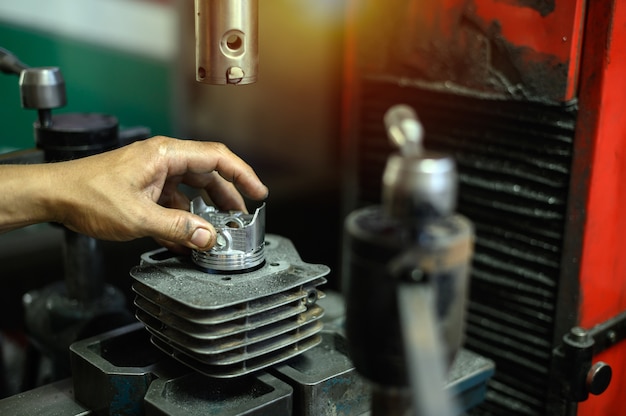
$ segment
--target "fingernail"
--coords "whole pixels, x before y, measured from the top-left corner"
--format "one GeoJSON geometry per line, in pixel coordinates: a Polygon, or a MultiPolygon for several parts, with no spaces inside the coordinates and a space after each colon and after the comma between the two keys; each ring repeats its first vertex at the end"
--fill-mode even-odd
{"type": "Polygon", "coordinates": [[[194,232],[191,238],[191,243],[200,249],[208,247],[212,238],[212,234],[209,230],[201,228],[197,228],[194,232]]]}

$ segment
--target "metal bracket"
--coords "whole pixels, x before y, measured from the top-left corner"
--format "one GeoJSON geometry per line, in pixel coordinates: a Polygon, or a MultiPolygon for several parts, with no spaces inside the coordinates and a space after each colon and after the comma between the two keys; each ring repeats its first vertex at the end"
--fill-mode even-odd
{"type": "Polygon", "coordinates": [[[568,334],[564,335],[562,344],[555,348],[554,355],[559,364],[557,368],[561,382],[561,392],[564,398],[573,402],[585,401],[589,394],[598,395],[604,392],[611,382],[612,370],[609,364],[600,361],[592,364],[592,357],[607,349],[626,338],[626,311],[616,316],[588,330],[578,327],[572,328],[568,334]]]}
{"type": "Polygon", "coordinates": [[[588,331],[588,333],[593,339],[595,343],[594,344],[593,351],[594,355],[599,353],[611,347],[626,338],[626,311],[606,321],[595,326],[588,331]]]}

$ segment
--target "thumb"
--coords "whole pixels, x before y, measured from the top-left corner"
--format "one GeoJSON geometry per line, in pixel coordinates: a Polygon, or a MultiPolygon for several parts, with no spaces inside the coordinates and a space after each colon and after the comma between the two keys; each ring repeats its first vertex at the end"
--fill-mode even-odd
{"type": "Polygon", "coordinates": [[[202,218],[187,211],[162,207],[163,206],[156,205],[152,214],[144,225],[147,235],[159,240],[164,240],[176,244],[185,246],[193,249],[208,250],[215,244],[216,236],[216,232],[213,226],[209,222],[202,218]]]}

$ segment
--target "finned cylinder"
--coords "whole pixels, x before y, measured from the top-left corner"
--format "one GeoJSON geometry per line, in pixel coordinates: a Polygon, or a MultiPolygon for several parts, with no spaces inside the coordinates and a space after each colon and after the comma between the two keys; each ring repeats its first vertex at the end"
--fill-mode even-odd
{"type": "Polygon", "coordinates": [[[196,71],[196,77],[197,81],[208,84],[235,85],[247,84],[256,82],[258,69],[258,0],[195,0],[196,71]]]}

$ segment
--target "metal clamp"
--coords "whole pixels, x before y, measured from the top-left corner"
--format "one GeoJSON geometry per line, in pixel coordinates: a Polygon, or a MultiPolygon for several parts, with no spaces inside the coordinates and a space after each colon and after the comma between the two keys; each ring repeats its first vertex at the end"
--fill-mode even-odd
{"type": "Polygon", "coordinates": [[[596,395],[602,394],[609,386],[612,376],[612,370],[609,364],[600,361],[593,364],[593,356],[607,349],[618,342],[626,338],[626,311],[588,330],[578,327],[574,327],[563,338],[563,343],[554,350],[554,356],[559,362],[558,369],[561,382],[561,393],[564,398],[572,402],[581,402],[587,400],[589,394],[596,395]]]}

